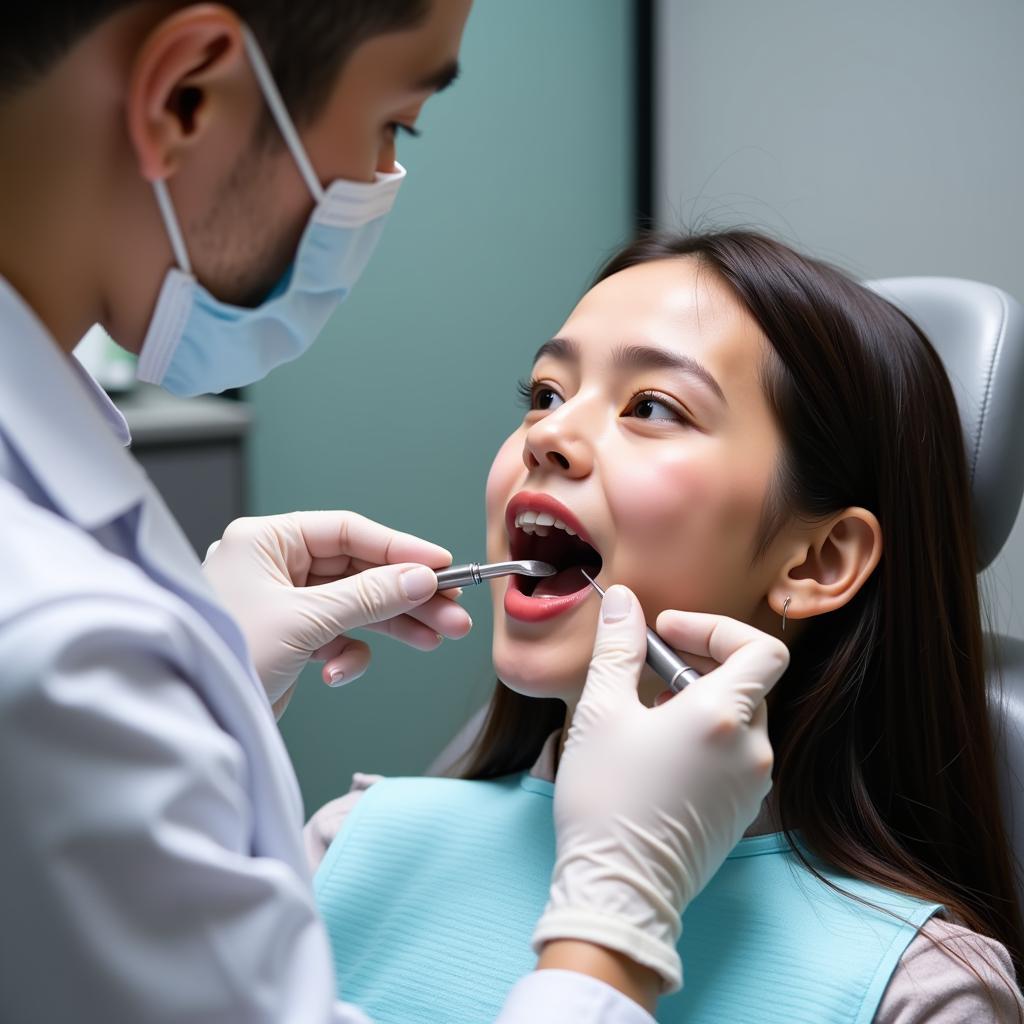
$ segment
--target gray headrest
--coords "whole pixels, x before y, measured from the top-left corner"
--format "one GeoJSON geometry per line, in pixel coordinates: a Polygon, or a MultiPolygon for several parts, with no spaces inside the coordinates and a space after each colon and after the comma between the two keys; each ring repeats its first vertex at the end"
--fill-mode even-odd
{"type": "Polygon", "coordinates": [[[910,316],[926,334],[938,352],[953,385],[965,435],[977,535],[979,570],[989,565],[1002,548],[1014,524],[1024,490],[1024,311],[1017,301],[996,287],[966,280],[935,277],[905,277],[866,282],[867,286],[878,292],[910,316]]]}

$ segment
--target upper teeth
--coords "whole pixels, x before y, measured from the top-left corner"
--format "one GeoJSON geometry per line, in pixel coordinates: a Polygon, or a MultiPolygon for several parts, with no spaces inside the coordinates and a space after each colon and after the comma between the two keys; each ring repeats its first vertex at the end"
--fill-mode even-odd
{"type": "Polygon", "coordinates": [[[530,510],[524,510],[516,514],[515,521],[515,526],[529,534],[548,535],[552,526],[565,532],[571,536],[575,536],[577,532],[549,513],[530,510]]]}

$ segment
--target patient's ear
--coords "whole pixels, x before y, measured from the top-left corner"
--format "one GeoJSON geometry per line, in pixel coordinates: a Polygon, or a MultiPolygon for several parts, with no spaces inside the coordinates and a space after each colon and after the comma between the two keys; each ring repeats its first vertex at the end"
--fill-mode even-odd
{"type": "Polygon", "coordinates": [[[790,552],[767,596],[769,606],[781,616],[787,599],[786,619],[803,619],[831,612],[843,606],[855,596],[877,566],[882,553],[882,530],[874,514],[860,507],[850,507],[811,527],[804,527],[789,546],[790,552]]]}

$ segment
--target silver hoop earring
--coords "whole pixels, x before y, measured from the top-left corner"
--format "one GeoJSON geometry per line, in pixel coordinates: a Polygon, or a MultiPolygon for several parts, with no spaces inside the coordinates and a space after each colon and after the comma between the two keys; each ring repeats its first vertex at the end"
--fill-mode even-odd
{"type": "Polygon", "coordinates": [[[785,631],[786,626],[787,614],[789,606],[792,598],[788,595],[785,601],[782,612],[782,631],[785,631]]]}

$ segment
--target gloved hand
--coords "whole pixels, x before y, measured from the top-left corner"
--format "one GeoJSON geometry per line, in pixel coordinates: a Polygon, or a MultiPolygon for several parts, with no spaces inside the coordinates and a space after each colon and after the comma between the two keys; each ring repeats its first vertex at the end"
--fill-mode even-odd
{"type": "Polygon", "coordinates": [[[640,703],[636,690],[646,651],[645,621],[638,601],[626,587],[612,586],[605,596],[587,683],[573,718],[557,775],[554,802],[557,854],[549,902],[533,936],[535,950],[555,939],[576,939],[610,948],[657,972],[667,993],[681,987],[682,969],[676,949],[684,909],[716,872],[756,816],[771,785],[772,752],[767,735],[766,694],[788,665],[788,648],[778,640],[736,620],[714,615],[673,611],[658,616],[657,632],[682,654],[713,659],[719,666],[675,697],[649,709],[640,703]]]}
{"type": "Polygon", "coordinates": [[[458,639],[471,629],[470,616],[449,597],[436,593],[437,581],[433,571],[451,564],[451,554],[437,545],[390,529],[351,512],[314,511],[235,520],[209,550],[203,566],[204,576],[245,633],[254,664],[278,718],[286,707],[298,674],[309,659],[324,660],[323,678],[331,685],[346,683],[363,674],[370,661],[370,648],[345,634],[361,626],[385,634],[424,651],[435,648],[444,636],[458,639]]]}

